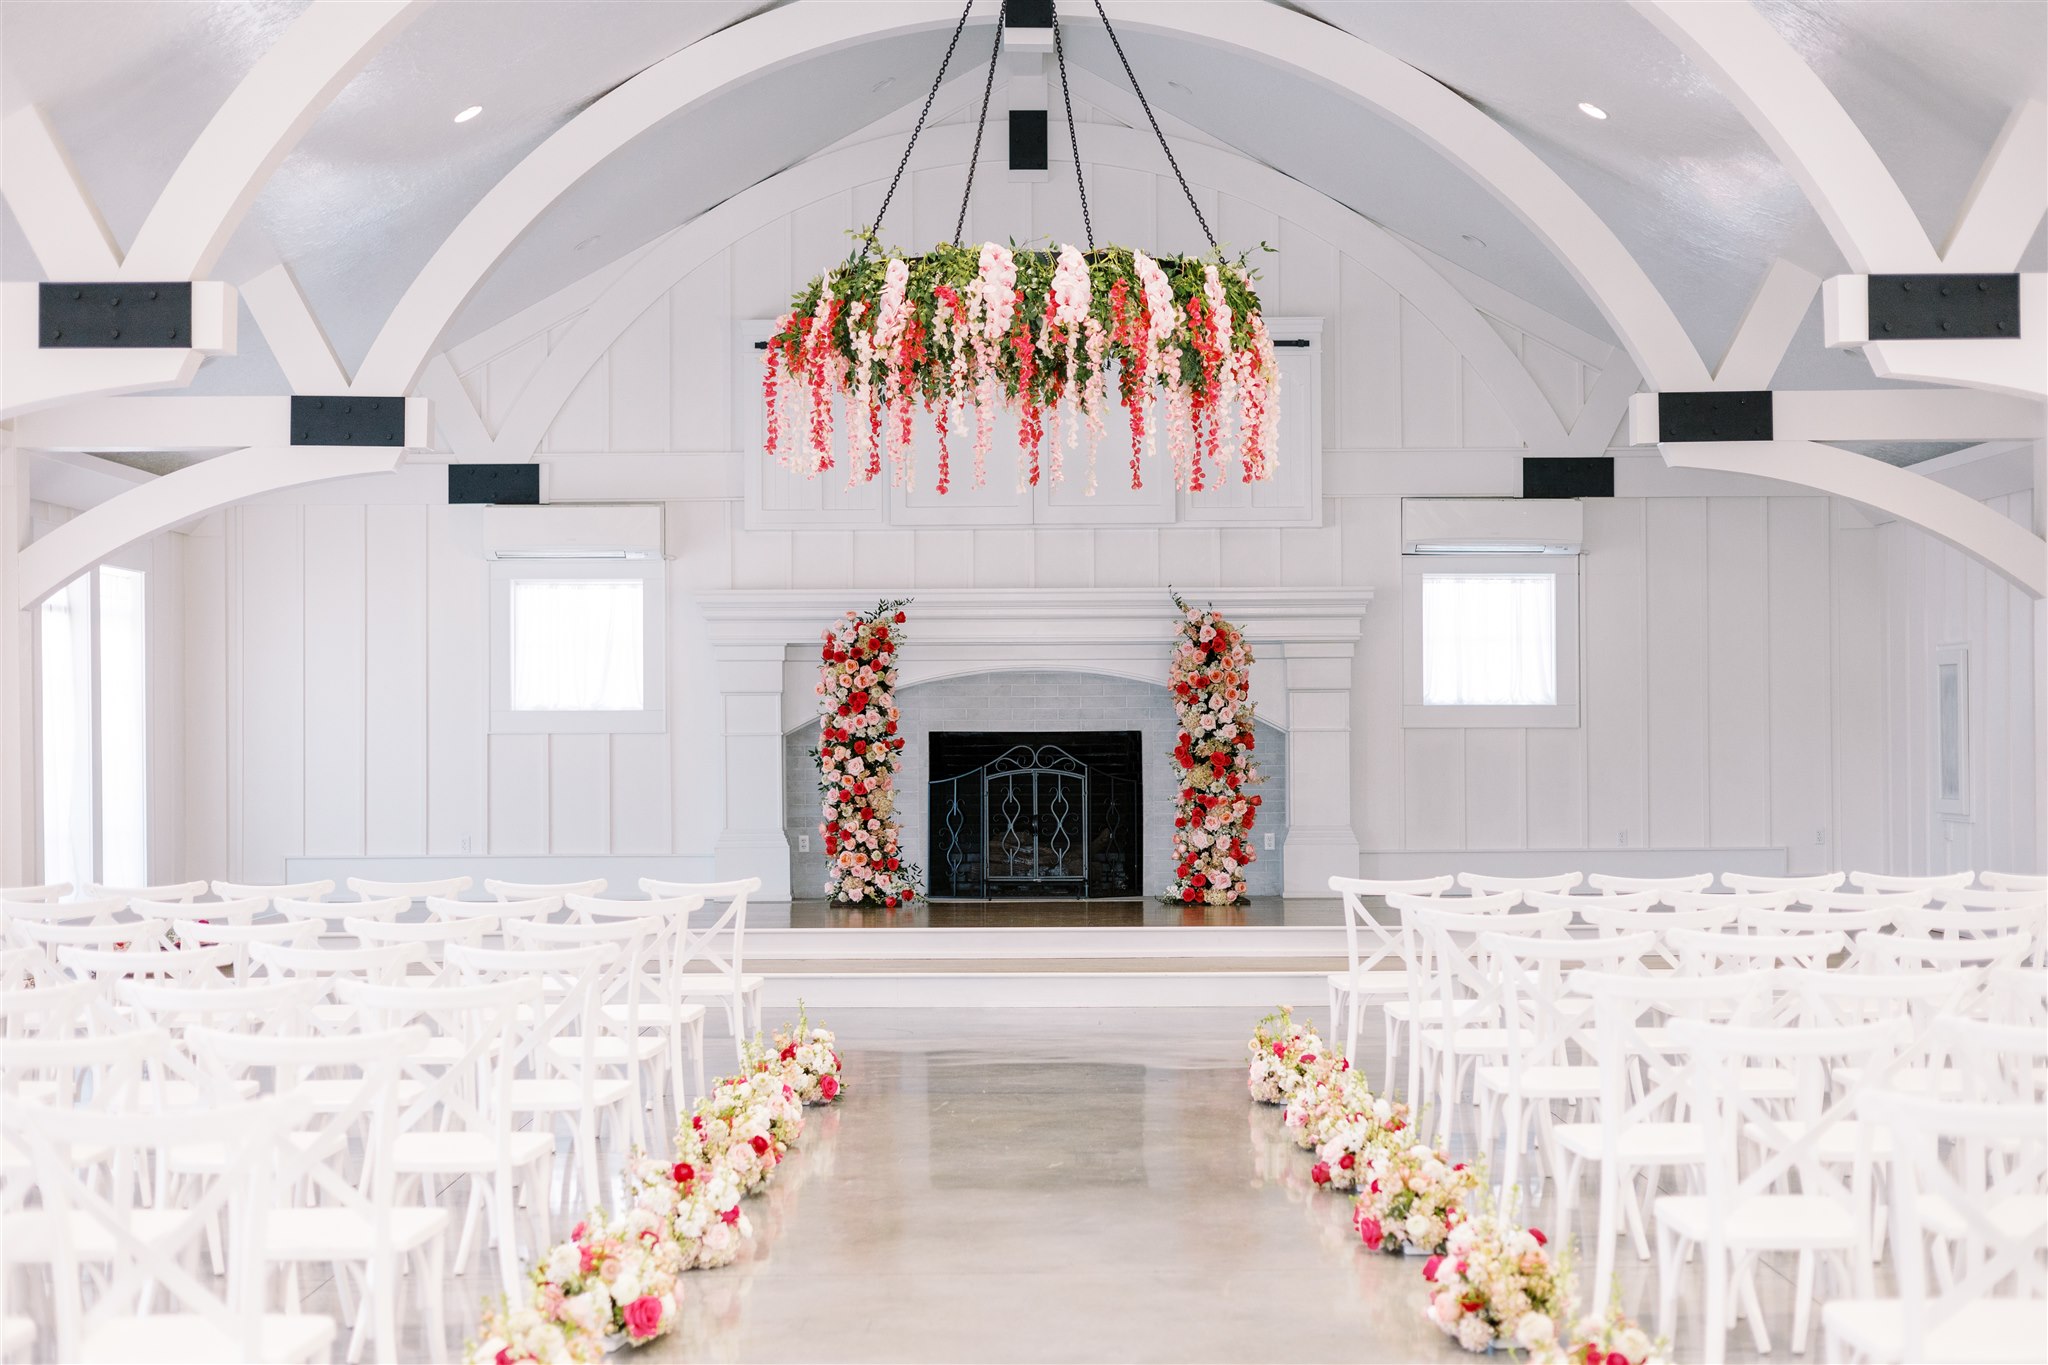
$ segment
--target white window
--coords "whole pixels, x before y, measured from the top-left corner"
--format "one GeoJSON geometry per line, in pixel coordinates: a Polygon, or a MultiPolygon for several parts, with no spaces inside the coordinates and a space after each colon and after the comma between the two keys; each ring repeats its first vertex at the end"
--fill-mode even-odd
{"type": "Polygon", "coordinates": [[[42,877],[47,881],[139,885],[148,883],[148,711],[146,581],[143,570],[110,564],[78,578],[43,602],[38,617],[42,877]]]}
{"type": "Polygon", "coordinates": [[[645,732],[665,729],[662,561],[610,560],[603,561],[529,560],[493,565],[493,730],[503,732],[645,732]]]}
{"type": "Polygon", "coordinates": [[[1577,725],[1578,581],[1576,556],[1462,555],[1429,554],[1405,557],[1407,679],[1405,717],[1409,726],[1521,727],[1577,725]]]}

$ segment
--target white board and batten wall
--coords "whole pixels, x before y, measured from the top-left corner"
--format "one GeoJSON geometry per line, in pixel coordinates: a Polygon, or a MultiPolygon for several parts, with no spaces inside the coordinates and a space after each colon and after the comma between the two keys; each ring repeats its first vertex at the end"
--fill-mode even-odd
{"type": "MultiPolygon", "coordinates": [[[[708,875],[724,819],[721,697],[693,593],[726,588],[844,588],[850,607],[883,593],[942,587],[1103,587],[1201,590],[1222,584],[1372,587],[1354,681],[1352,810],[1367,875],[1469,867],[1788,868],[1943,865],[1913,790],[1924,783],[1906,713],[1918,706],[1900,631],[1984,639],[1978,735],[2019,737],[2038,696],[2036,620],[1973,567],[1901,544],[1916,534],[1774,485],[1669,472],[1654,455],[1623,458],[1622,497],[1585,504],[1581,725],[1568,729],[1403,728],[1399,495],[1516,495],[1523,442],[1485,379],[1424,310],[1335,240],[1221,185],[1196,190],[1227,240],[1277,242],[1260,287],[1273,315],[1319,321],[1320,493],[1283,517],[1193,515],[1181,504],[1107,523],[1032,514],[1001,468],[961,515],[767,516],[749,489],[757,382],[745,329],[778,312],[879,199],[880,183],[837,189],[714,250],[636,318],[575,386],[540,446],[553,499],[663,501],[669,538],[667,735],[495,735],[488,732],[487,566],[453,539],[434,465],[231,508],[185,570],[187,743],[222,755],[186,764],[184,866],[174,872],[260,879],[339,868],[512,867],[708,875]]],[[[574,288],[448,350],[488,427],[502,423],[596,292],[574,288]]],[[[1492,298],[1484,318],[1569,430],[1614,352],[1515,300],[1492,298]]],[[[1197,240],[1170,179],[1118,170],[1096,207],[1098,236],[1185,249],[1197,240]]],[[[2033,777],[1988,757],[1974,768],[1986,786],[1969,859],[2038,867],[2033,777]]],[[[978,190],[969,233],[1063,232],[1059,197],[996,177],[978,190]]],[[[900,240],[929,240],[955,171],[939,166],[905,182],[900,240]]],[[[1102,452],[1106,481],[1122,467],[1112,440],[1102,452]]]]}

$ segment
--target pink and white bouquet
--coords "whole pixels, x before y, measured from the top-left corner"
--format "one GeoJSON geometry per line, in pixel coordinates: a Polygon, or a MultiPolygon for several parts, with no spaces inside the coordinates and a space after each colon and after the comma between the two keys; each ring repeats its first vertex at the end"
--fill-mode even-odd
{"type": "Polygon", "coordinates": [[[1270,1104],[1283,1103],[1292,1096],[1306,1068],[1314,1066],[1328,1052],[1313,1025],[1298,1023],[1292,1017],[1290,1009],[1282,1009],[1259,1020],[1249,1044],[1248,1090],[1253,1101],[1270,1104]]]}
{"type": "Polygon", "coordinates": [[[866,613],[850,612],[824,631],[821,653],[819,744],[811,753],[818,768],[823,820],[819,828],[829,869],[823,890],[835,903],[893,908],[910,903],[918,894],[919,868],[903,859],[894,812],[893,779],[905,740],[897,735],[899,713],[894,701],[896,662],[907,601],[884,601],[866,613]]]}
{"type": "Polygon", "coordinates": [[[666,1220],[678,1249],[680,1269],[708,1269],[732,1263],[752,1234],[752,1226],[741,1207],[742,1191],[730,1167],[705,1155],[700,1142],[686,1141],[683,1158],[667,1163],[637,1148],[628,1160],[627,1178],[634,1191],[634,1207],[666,1220]]]}
{"type": "Polygon", "coordinates": [[[1253,655],[1241,631],[1213,610],[1197,610],[1176,593],[1173,600],[1182,613],[1178,642],[1170,666],[1169,683],[1181,729],[1173,756],[1180,784],[1173,842],[1175,881],[1167,899],[1183,904],[1216,906],[1236,903],[1246,896],[1245,872],[1257,857],[1252,835],[1262,798],[1248,790],[1263,780],[1253,758],[1256,742],[1254,707],[1248,692],[1253,655]]]}
{"type": "Polygon", "coordinates": [[[1353,1222],[1368,1250],[1394,1252],[1409,1248],[1425,1252],[1442,1250],[1449,1233],[1465,1218],[1465,1205],[1480,1192],[1479,1174],[1425,1144],[1395,1145],[1367,1146],[1358,1180],[1360,1191],[1354,1202],[1353,1222]]]}
{"type": "Polygon", "coordinates": [[[1534,1353],[1555,1348],[1559,1335],[1557,1323],[1568,1314],[1572,1295],[1571,1277],[1554,1259],[1540,1230],[1519,1228],[1505,1213],[1487,1212],[1462,1221],[1451,1232],[1442,1253],[1431,1257],[1424,1266],[1424,1280],[1432,1287],[1425,1312],[1430,1321],[1467,1351],[1480,1352],[1497,1346],[1534,1353]]]}
{"type": "Polygon", "coordinates": [[[1552,1346],[1530,1350],[1531,1365],[1658,1365],[1669,1360],[1669,1341],[1664,1338],[1653,1338],[1622,1311],[1617,1287],[1615,1301],[1605,1316],[1584,1316],[1552,1346]]]}
{"type": "Polygon", "coordinates": [[[1351,1070],[1347,1060],[1339,1058],[1325,1071],[1325,1060],[1329,1054],[1314,1054],[1316,1060],[1303,1068],[1301,1077],[1286,1102],[1283,1123],[1297,1146],[1305,1150],[1316,1148],[1322,1143],[1330,1128],[1357,1106],[1370,1101],[1371,1097],[1360,1074],[1351,1070]]]}
{"type": "Polygon", "coordinates": [[[765,1187],[786,1150],[772,1136],[773,1116],[766,1105],[758,1101],[749,1087],[736,1087],[723,1081],[696,1108],[689,1121],[709,1159],[730,1171],[743,1194],[754,1194],[765,1187]]]}
{"type": "Polygon", "coordinates": [[[1407,1105],[1365,1092],[1350,1100],[1334,1120],[1326,1124],[1316,1149],[1317,1163],[1311,1174],[1315,1182],[1336,1191],[1350,1191],[1359,1188],[1372,1152],[1407,1141],[1409,1117],[1407,1105]]]}
{"type": "Polygon", "coordinates": [[[467,1359],[492,1362],[597,1360],[611,1344],[643,1344],[664,1334],[675,1324],[682,1255],[666,1220],[651,1210],[635,1208],[614,1221],[597,1212],[575,1226],[570,1240],[550,1249],[530,1272],[531,1297],[521,1308],[485,1308],[480,1340],[471,1345],[467,1359]]]}
{"type": "Polygon", "coordinates": [[[841,1060],[836,1048],[836,1037],[831,1030],[811,1027],[800,1005],[799,1018],[795,1024],[776,1031],[772,1040],[775,1061],[803,1104],[833,1103],[839,1096],[843,1087],[841,1060]]]}

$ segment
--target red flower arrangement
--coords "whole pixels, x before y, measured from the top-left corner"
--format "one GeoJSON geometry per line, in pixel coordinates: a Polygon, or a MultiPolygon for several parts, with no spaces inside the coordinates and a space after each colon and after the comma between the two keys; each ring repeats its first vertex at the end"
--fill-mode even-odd
{"type": "Polygon", "coordinates": [[[898,713],[893,700],[896,652],[900,644],[908,601],[884,601],[866,614],[850,611],[823,634],[820,698],[820,743],[811,753],[818,767],[823,819],[819,828],[829,869],[824,891],[837,903],[895,908],[910,903],[918,894],[919,869],[902,858],[894,812],[893,776],[905,741],[897,735],[898,713]]]}
{"type": "Polygon", "coordinates": [[[1245,790],[1262,780],[1253,758],[1256,742],[1249,679],[1253,656],[1241,632],[1213,610],[1197,610],[1175,593],[1174,602],[1183,615],[1168,680],[1181,726],[1174,759],[1181,781],[1173,845],[1176,881],[1167,899],[1186,904],[1225,905],[1246,897],[1245,869],[1257,858],[1251,835],[1262,798],[1245,790]]]}

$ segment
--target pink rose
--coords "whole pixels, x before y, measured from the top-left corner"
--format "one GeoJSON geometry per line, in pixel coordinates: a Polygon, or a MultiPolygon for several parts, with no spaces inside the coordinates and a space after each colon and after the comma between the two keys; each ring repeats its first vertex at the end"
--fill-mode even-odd
{"type": "Polygon", "coordinates": [[[837,1077],[828,1074],[821,1077],[819,1083],[820,1095],[827,1101],[835,1100],[840,1088],[837,1077]]]}
{"type": "Polygon", "coordinates": [[[1380,1250],[1384,1240],[1384,1233],[1378,1218],[1366,1217],[1359,1220],[1358,1225],[1362,1240],[1367,1248],[1374,1251],[1380,1250]]]}
{"type": "Polygon", "coordinates": [[[1436,1273],[1444,1258],[1440,1255],[1433,1255],[1426,1260],[1423,1270],[1425,1280],[1434,1283],[1436,1279],[1436,1273]]]}
{"type": "Polygon", "coordinates": [[[1312,1167],[1311,1174],[1313,1182],[1319,1185],[1328,1183],[1331,1178],[1331,1172],[1328,1163],[1319,1161],[1312,1167]]]}
{"type": "Polygon", "coordinates": [[[721,1213],[722,1221],[729,1226],[734,1225],[739,1221],[740,1211],[737,1204],[721,1213]]]}
{"type": "Polygon", "coordinates": [[[664,1314],[662,1301],[655,1296],[646,1295],[632,1301],[625,1306],[625,1320],[629,1335],[637,1340],[644,1340],[653,1336],[660,1331],[664,1314]]]}

